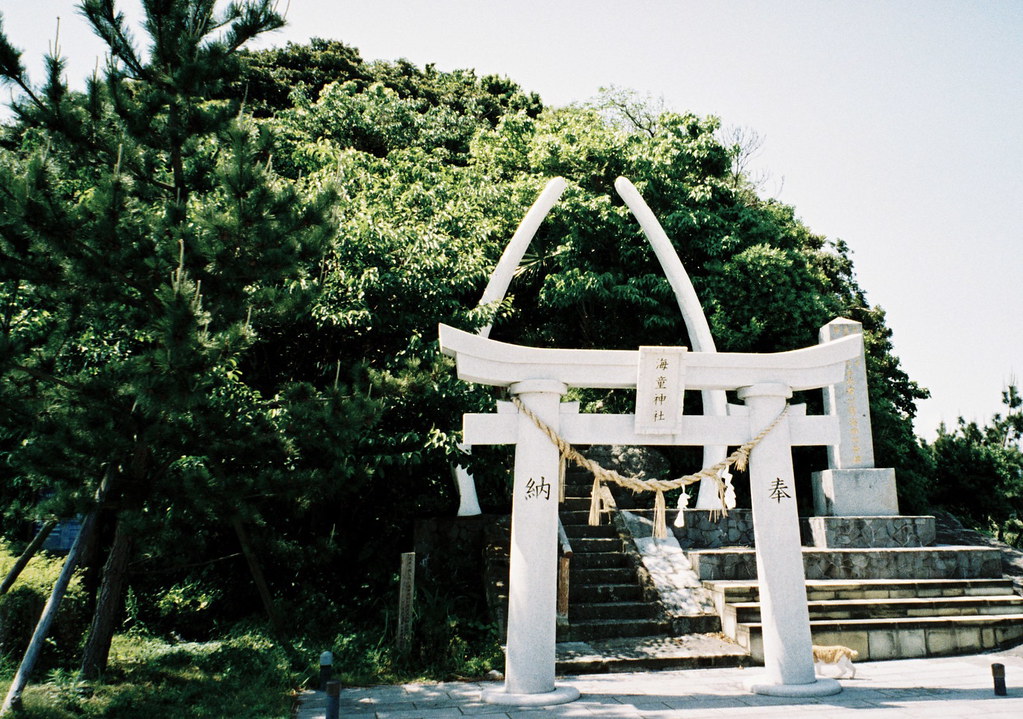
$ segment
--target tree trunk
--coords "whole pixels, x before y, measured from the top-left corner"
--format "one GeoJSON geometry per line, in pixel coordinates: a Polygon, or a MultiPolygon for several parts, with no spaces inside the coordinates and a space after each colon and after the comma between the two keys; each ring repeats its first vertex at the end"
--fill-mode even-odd
{"type": "Polygon", "coordinates": [[[5,594],[11,587],[21,573],[52,531],[58,524],[57,520],[49,520],[44,523],[28,546],[23,552],[14,565],[9,571],[0,587],[0,595],[5,594]]]}
{"type": "Polygon", "coordinates": [[[79,679],[90,680],[98,678],[106,669],[110,647],[119,614],[122,606],[124,582],[133,542],[123,515],[118,518],[112,545],[104,565],[102,581],[86,644],[83,653],[79,679]]]}

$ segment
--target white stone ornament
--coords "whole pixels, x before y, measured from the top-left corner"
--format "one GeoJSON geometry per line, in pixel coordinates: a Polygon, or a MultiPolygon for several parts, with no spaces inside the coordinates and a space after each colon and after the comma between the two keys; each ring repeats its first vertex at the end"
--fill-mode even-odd
{"type": "Polygon", "coordinates": [[[677,505],[678,513],[673,526],[680,528],[685,527],[685,515],[684,510],[688,507],[689,501],[688,493],[683,490],[679,497],[677,505]]]}
{"type": "MultiPolygon", "coordinates": [[[[520,263],[528,246],[543,220],[560,197],[566,187],[565,179],[559,177],[549,181],[544,190],[531,207],[515,232],[490,279],[479,302],[478,307],[499,302],[504,299],[514,274],[520,263]]],[[[460,502],[457,516],[473,516],[481,514],[474,478],[462,465],[453,467],[453,474],[459,494],[460,502]]],[[[493,325],[487,325],[479,330],[480,336],[488,338],[493,325]]],[[[458,448],[465,454],[471,453],[471,446],[462,443],[458,448]]]]}
{"type": "Polygon", "coordinates": [[[735,508],[737,502],[735,489],[732,481],[733,475],[726,469],[721,473],[721,478],[725,486],[724,499],[724,506],[727,511],[735,508]]]}

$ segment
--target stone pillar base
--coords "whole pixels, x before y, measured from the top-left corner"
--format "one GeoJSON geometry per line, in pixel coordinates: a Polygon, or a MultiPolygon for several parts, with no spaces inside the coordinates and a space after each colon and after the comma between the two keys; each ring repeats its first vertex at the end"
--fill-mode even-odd
{"type": "Polygon", "coordinates": [[[484,690],[481,695],[482,701],[490,704],[514,706],[546,706],[566,703],[574,701],[579,698],[580,693],[577,688],[565,685],[556,685],[554,691],[529,694],[519,693],[508,693],[504,688],[484,690]]]}
{"type": "Polygon", "coordinates": [[[815,515],[820,516],[892,516],[899,515],[894,469],[858,468],[854,469],[831,469],[812,473],[815,515]]]}
{"type": "Polygon", "coordinates": [[[837,680],[829,678],[820,678],[813,682],[806,684],[782,684],[770,683],[763,679],[756,679],[748,680],[745,684],[746,689],[752,693],[771,696],[786,697],[812,697],[833,695],[842,692],[842,687],[837,680]]]}

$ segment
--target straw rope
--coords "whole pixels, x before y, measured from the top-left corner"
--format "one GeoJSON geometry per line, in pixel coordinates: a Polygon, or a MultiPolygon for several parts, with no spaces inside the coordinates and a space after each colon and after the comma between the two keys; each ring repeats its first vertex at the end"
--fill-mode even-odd
{"type": "Polygon", "coordinates": [[[781,421],[789,411],[788,403],[774,420],[757,435],[718,463],[692,474],[669,480],[651,479],[643,480],[622,475],[613,470],[607,469],[584,456],[524,404],[516,395],[510,399],[520,411],[533,421],[558,449],[562,457],[593,473],[595,478],[591,496],[591,506],[589,520],[591,526],[597,526],[604,499],[601,484],[605,482],[625,487],[635,492],[656,492],[653,536],[660,539],[666,537],[665,508],[664,492],[683,487],[706,478],[713,480],[716,484],[722,515],[728,515],[725,500],[726,484],[722,475],[733,467],[738,471],[746,470],[750,453],[781,421]]]}

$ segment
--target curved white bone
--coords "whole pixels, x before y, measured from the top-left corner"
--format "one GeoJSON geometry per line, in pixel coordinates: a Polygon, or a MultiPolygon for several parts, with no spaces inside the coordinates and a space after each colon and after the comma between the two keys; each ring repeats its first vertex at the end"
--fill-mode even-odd
{"type": "MultiPolygon", "coordinates": [[[[549,181],[543,191],[528,211],[505,249],[491,277],[479,303],[480,306],[501,300],[505,297],[511,281],[530,243],[543,220],[560,197],[566,186],[566,182],[563,178],[557,177],[549,181]]],[[[489,338],[492,323],[478,330],[483,338],[489,338]]]]}
{"type": "MultiPolygon", "coordinates": [[[[694,350],[698,352],[717,352],[707,320],[692,283],[664,230],[634,185],[627,178],[619,177],[615,182],[615,188],[639,223],[649,241],[675,295],[694,350]]],[[[705,415],[722,416],[727,415],[727,400],[724,392],[717,390],[703,390],[702,395],[705,415]]],[[[713,509],[718,507],[720,502],[715,484],[708,480],[701,480],[696,509],[713,509]]],[[[728,447],[706,446],[704,450],[704,466],[710,466],[725,458],[728,447]]]]}
{"type": "MultiPolygon", "coordinates": [[[[479,302],[479,306],[500,301],[505,297],[511,281],[531,241],[543,220],[560,197],[566,186],[566,182],[563,178],[557,177],[548,182],[545,188],[531,207],[521,222],[502,255],[479,302]]],[[[460,501],[457,516],[469,516],[481,514],[474,479],[461,465],[454,467],[454,477],[459,491],[460,501]]],[[[479,335],[488,339],[492,326],[492,322],[479,330],[479,335]]],[[[472,451],[469,445],[459,445],[459,449],[468,455],[472,451]]]]}

